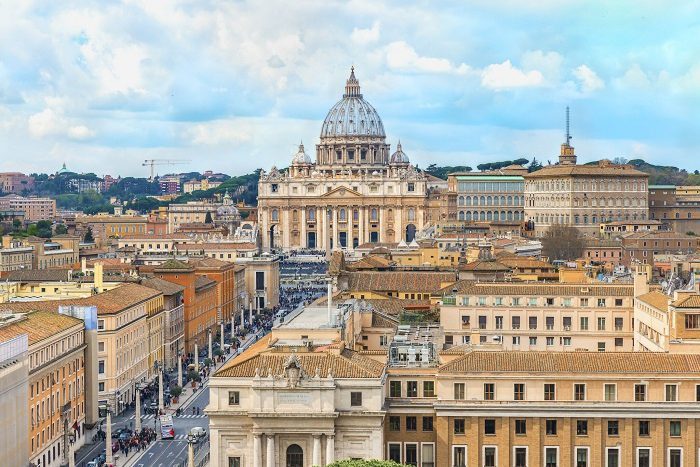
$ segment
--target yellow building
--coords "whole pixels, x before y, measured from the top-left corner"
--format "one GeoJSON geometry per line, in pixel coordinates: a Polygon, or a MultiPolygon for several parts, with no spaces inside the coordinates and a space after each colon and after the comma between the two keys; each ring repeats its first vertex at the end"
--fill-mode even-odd
{"type": "Polygon", "coordinates": [[[28,335],[29,381],[28,401],[30,420],[30,427],[28,435],[29,459],[35,465],[50,467],[61,465],[63,449],[64,432],[69,431],[76,436],[76,449],[84,444],[85,398],[85,358],[84,325],[81,320],[53,312],[43,311],[36,311],[27,313],[3,315],[3,321],[0,325],[0,341],[5,341],[22,334],[28,335]]]}

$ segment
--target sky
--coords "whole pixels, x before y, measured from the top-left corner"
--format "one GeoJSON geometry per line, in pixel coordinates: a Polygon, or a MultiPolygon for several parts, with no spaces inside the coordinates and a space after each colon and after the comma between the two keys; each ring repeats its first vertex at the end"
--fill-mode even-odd
{"type": "Polygon", "coordinates": [[[406,0],[255,0],[146,0],[64,1],[0,0],[0,171],[55,172],[65,162],[70,171],[127,176],[148,176],[145,159],[172,159],[190,161],[174,166],[158,166],[158,173],[214,170],[235,175],[261,168],[287,167],[301,140],[313,158],[324,115],[341,96],[352,64],[366,100],[378,110],[393,149],[398,140],[414,165],[469,165],[524,157],[555,162],[564,138],[565,107],[570,105],[573,142],[580,162],[616,157],[641,158],[653,163],[700,170],[700,1],[470,0],[412,1],[406,0]]]}

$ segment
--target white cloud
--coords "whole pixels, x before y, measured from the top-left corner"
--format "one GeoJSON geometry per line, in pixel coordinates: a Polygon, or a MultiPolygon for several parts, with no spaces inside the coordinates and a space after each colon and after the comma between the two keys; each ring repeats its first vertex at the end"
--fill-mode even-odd
{"type": "Polygon", "coordinates": [[[574,75],[581,83],[581,87],[584,92],[592,92],[605,88],[605,83],[592,69],[585,65],[581,65],[572,71],[574,75]]]}
{"type": "Polygon", "coordinates": [[[443,58],[425,57],[418,55],[414,48],[403,41],[397,41],[389,44],[386,48],[386,57],[389,68],[404,71],[413,71],[431,73],[452,73],[464,75],[470,72],[471,68],[467,65],[463,63],[459,65],[455,66],[447,59],[443,58]]]}
{"type": "Polygon", "coordinates": [[[62,111],[47,107],[43,111],[33,114],[28,118],[27,125],[30,134],[36,138],[40,138],[62,136],[70,139],[79,141],[88,139],[94,136],[95,132],[86,126],[81,124],[74,125],[63,115],[62,111]]]}
{"type": "Polygon", "coordinates": [[[511,88],[539,86],[543,84],[544,80],[542,73],[538,70],[524,71],[513,66],[509,59],[500,64],[493,64],[489,65],[482,71],[481,78],[481,83],[484,87],[495,90],[501,90],[511,88]]]}
{"type": "Polygon", "coordinates": [[[380,23],[376,20],[369,29],[364,29],[354,28],[351,34],[351,40],[356,43],[360,45],[366,45],[375,42],[379,39],[380,35],[380,23]]]}
{"type": "Polygon", "coordinates": [[[555,83],[559,81],[563,61],[563,57],[558,53],[553,51],[547,52],[540,50],[536,50],[532,51],[529,51],[524,54],[521,60],[523,71],[527,72],[532,71],[537,71],[541,72],[548,83],[555,83]]]}
{"type": "Polygon", "coordinates": [[[95,132],[84,125],[75,125],[77,126],[72,126],[68,128],[67,133],[68,137],[75,140],[85,140],[91,138],[95,136],[95,132]]]}
{"type": "Polygon", "coordinates": [[[250,141],[252,132],[250,127],[234,120],[218,120],[192,126],[187,132],[191,142],[196,145],[210,145],[235,144],[250,141]]]}

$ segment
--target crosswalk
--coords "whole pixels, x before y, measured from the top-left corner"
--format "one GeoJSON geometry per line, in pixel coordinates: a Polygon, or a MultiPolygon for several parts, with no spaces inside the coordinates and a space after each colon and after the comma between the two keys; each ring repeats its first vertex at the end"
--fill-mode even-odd
{"type": "MultiPolygon", "coordinates": [[[[174,417],[174,419],[181,419],[179,418],[188,419],[202,419],[207,418],[207,416],[203,414],[198,415],[186,414],[185,414],[174,417]]],[[[142,415],[141,419],[144,420],[154,419],[157,416],[153,414],[142,415]]],[[[135,419],[135,415],[129,416],[129,420],[133,420],[135,419]]]]}

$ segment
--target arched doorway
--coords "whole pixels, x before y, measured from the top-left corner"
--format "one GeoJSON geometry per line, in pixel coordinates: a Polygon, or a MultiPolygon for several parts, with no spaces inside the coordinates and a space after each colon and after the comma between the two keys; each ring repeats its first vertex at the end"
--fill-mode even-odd
{"type": "Polygon", "coordinates": [[[301,447],[296,444],[292,444],[287,448],[286,453],[286,467],[304,467],[303,452],[301,447]]]}
{"type": "Polygon", "coordinates": [[[276,224],[272,225],[269,231],[269,241],[270,249],[275,249],[279,246],[277,245],[276,244],[276,238],[278,230],[278,228],[276,224]]]}
{"type": "Polygon", "coordinates": [[[307,248],[311,249],[315,249],[316,247],[316,232],[307,232],[307,248]]]}
{"type": "Polygon", "coordinates": [[[410,242],[414,240],[416,231],[416,228],[414,224],[408,224],[406,227],[406,239],[405,237],[406,242],[410,242]]]}

